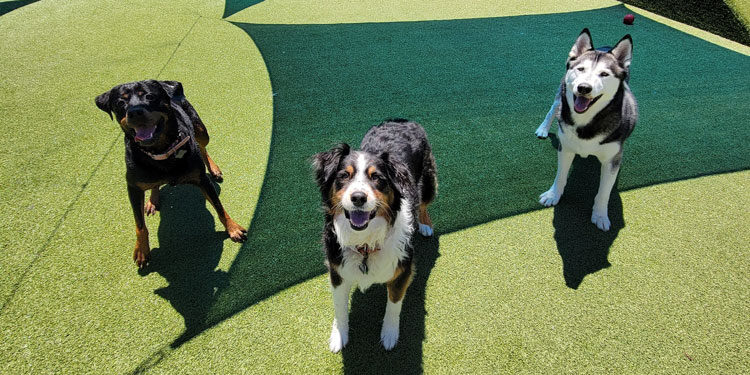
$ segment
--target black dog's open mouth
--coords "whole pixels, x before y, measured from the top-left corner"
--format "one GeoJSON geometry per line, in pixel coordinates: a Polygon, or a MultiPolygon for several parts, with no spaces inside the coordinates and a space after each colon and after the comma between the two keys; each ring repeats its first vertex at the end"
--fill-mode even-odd
{"type": "Polygon", "coordinates": [[[134,129],[135,132],[134,137],[137,142],[144,145],[147,145],[153,142],[157,137],[156,137],[163,128],[164,122],[165,122],[164,118],[160,118],[154,125],[141,127],[134,129]]]}
{"type": "Polygon", "coordinates": [[[370,212],[357,210],[353,211],[344,210],[345,217],[349,220],[352,229],[359,231],[366,229],[368,225],[370,220],[373,219],[376,215],[377,210],[373,210],[370,212]]]}
{"type": "Polygon", "coordinates": [[[574,95],[574,109],[578,114],[583,113],[591,107],[602,95],[600,95],[593,99],[585,97],[579,96],[574,95]]]}

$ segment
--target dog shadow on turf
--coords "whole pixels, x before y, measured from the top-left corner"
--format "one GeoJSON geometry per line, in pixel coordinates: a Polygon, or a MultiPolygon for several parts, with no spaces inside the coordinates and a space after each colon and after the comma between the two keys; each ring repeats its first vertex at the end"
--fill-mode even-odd
{"type": "MultiPolygon", "coordinates": [[[[625,227],[622,203],[616,182],[611,192],[608,210],[611,226],[610,230],[606,232],[600,230],[590,221],[594,198],[597,193],[599,184],[600,166],[598,159],[594,156],[583,158],[576,156],[574,160],[564,193],[559,203],[554,207],[553,225],[555,229],[554,237],[557,244],[557,248],[562,260],[564,280],[567,286],[573,289],[578,289],[584,278],[588,275],[611,266],[608,260],[609,251],[620,230],[625,227]]],[[[556,149],[559,141],[555,135],[550,134],[552,146],[556,149]]]]}
{"type": "Polygon", "coordinates": [[[405,295],[400,318],[400,330],[398,344],[390,351],[385,351],[380,341],[380,332],[387,301],[387,292],[384,285],[376,284],[363,293],[356,289],[351,299],[349,318],[349,342],[342,352],[344,374],[422,374],[423,344],[425,337],[425,320],[426,316],[425,299],[426,286],[431,272],[439,255],[439,239],[437,232],[433,237],[425,238],[417,234],[412,241],[415,251],[416,270],[414,278],[405,295]]]}
{"type": "Polygon", "coordinates": [[[227,238],[226,232],[216,232],[214,215],[198,187],[188,185],[168,186],[160,188],[160,224],[158,230],[159,248],[153,248],[148,266],[138,272],[143,276],[156,272],[166,279],[169,285],[155,290],[154,293],[167,300],[184,319],[185,331],[171,344],[172,348],[177,347],[206,329],[205,321],[218,289],[228,284],[228,276],[226,272],[217,269],[223,250],[223,243],[227,238]]]}

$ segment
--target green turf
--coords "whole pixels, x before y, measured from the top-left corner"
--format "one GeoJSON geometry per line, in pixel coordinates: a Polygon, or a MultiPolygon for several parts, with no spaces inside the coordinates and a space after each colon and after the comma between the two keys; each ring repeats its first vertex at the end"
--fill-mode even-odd
{"type": "MultiPolygon", "coordinates": [[[[564,56],[582,24],[592,27],[596,43],[613,42],[628,30],[636,38],[633,84],[642,107],[642,120],[628,146],[620,190],[703,174],[747,168],[748,159],[738,136],[747,122],[747,58],[649,21],[627,29],[617,20],[585,16],[626,11],[622,8],[567,15],[436,22],[300,26],[230,24],[220,19],[230,6],[221,1],[163,2],[73,1],[62,7],[54,1],[41,1],[0,16],[0,97],[0,114],[6,134],[0,141],[2,169],[1,207],[6,216],[0,237],[3,253],[0,286],[0,373],[220,373],[241,372],[356,373],[393,369],[402,372],[649,372],[747,372],[747,336],[733,333],[747,331],[747,260],[746,211],[739,202],[747,201],[747,172],[613,194],[612,211],[616,231],[602,235],[588,224],[593,162],[578,161],[567,195],[558,208],[508,216],[536,209],[535,196],[551,182],[555,150],[532,133],[550,104],[564,56]],[[401,344],[389,355],[377,347],[377,326],[383,307],[383,288],[354,296],[352,343],[341,356],[325,352],[332,311],[318,242],[321,218],[307,158],[338,140],[356,143],[366,127],[390,115],[409,116],[426,123],[439,158],[441,189],[434,211],[439,237],[418,243],[420,273],[407,298],[401,344]],[[121,133],[93,104],[93,97],[116,83],[151,77],[180,80],[213,135],[209,150],[228,176],[220,195],[235,219],[251,228],[251,240],[243,247],[230,243],[195,189],[164,187],[164,211],[150,220],[154,264],[139,275],[129,258],[133,247],[132,215],[124,193],[121,133]],[[518,57],[539,56],[529,67],[508,63],[518,57]],[[521,82],[531,85],[528,95],[506,88],[521,82]],[[274,128],[271,154],[269,150],[272,96],[274,128]],[[418,67],[426,61],[434,65],[428,73],[418,67]],[[691,67],[686,52],[699,54],[691,67]],[[563,25],[552,34],[548,24],[563,25]],[[684,94],[697,86],[698,96],[684,94]],[[661,61],[674,65],[657,70],[661,61]],[[475,189],[482,182],[494,189],[475,189]]],[[[267,0],[231,17],[238,20],[257,7],[279,5],[279,1],[267,0]]],[[[293,18],[312,13],[297,5],[293,18]]],[[[267,21],[290,13],[268,13],[267,21]]]]}

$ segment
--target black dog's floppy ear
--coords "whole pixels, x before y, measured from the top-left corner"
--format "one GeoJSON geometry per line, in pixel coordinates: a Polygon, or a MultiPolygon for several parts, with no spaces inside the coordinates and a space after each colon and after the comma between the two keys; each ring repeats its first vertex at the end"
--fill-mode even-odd
{"type": "Polygon", "coordinates": [[[101,94],[95,98],[95,102],[98,108],[105,112],[109,115],[111,119],[113,119],[110,98],[114,89],[114,88],[110,90],[101,94]]]}
{"type": "Polygon", "coordinates": [[[183,88],[181,83],[177,81],[157,81],[167,93],[169,97],[173,100],[180,101],[184,99],[184,95],[183,88]]]}
{"type": "Polygon", "coordinates": [[[395,158],[392,158],[388,152],[384,152],[378,156],[382,159],[386,166],[386,172],[391,183],[394,189],[399,195],[408,199],[414,203],[413,199],[416,195],[415,184],[410,171],[406,164],[395,158]]]}
{"type": "Polygon", "coordinates": [[[590,50],[594,49],[592,40],[591,35],[588,29],[584,28],[579,35],[569,53],[568,57],[568,61],[574,60],[581,55],[586,52],[590,50]]]}
{"type": "Polygon", "coordinates": [[[326,201],[333,178],[337,171],[342,158],[346,157],[350,152],[350,146],[345,143],[340,143],[328,151],[318,153],[312,156],[312,165],[315,171],[315,175],[316,181],[319,186],[324,201],[326,201]]]}

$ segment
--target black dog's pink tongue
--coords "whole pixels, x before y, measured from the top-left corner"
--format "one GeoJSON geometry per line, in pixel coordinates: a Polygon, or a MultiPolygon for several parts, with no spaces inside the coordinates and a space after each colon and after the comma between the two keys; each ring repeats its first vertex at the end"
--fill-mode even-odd
{"type": "Polygon", "coordinates": [[[150,126],[152,127],[140,128],[136,129],[135,141],[142,141],[151,139],[156,128],[156,126],[150,126]]]}
{"type": "Polygon", "coordinates": [[[350,219],[351,223],[358,227],[360,227],[366,224],[369,220],[370,213],[369,212],[361,211],[351,211],[350,214],[350,219]]]}
{"type": "Polygon", "coordinates": [[[584,112],[588,107],[592,99],[580,96],[576,96],[575,100],[574,107],[577,112],[584,112]]]}

